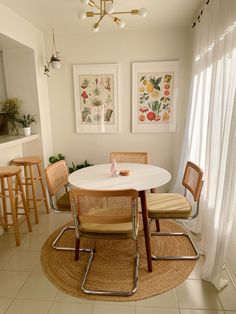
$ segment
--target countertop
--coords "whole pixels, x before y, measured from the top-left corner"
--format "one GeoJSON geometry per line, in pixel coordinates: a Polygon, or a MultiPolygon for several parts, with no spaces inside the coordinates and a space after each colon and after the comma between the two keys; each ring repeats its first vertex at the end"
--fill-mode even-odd
{"type": "Polygon", "coordinates": [[[26,137],[23,135],[14,136],[10,135],[0,135],[0,150],[2,150],[12,146],[18,145],[32,141],[33,141],[39,138],[41,136],[38,134],[33,134],[31,135],[26,137]]]}

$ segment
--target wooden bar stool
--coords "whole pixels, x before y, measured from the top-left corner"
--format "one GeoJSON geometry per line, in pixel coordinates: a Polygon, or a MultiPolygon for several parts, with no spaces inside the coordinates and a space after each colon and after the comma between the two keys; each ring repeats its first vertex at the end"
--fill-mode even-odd
{"type": "Polygon", "coordinates": [[[15,234],[16,244],[18,247],[20,244],[20,240],[19,225],[25,220],[19,221],[18,218],[19,215],[25,215],[25,216],[29,231],[32,232],[28,210],[20,174],[21,172],[21,168],[16,166],[7,166],[5,167],[0,167],[0,180],[1,184],[0,196],[2,203],[3,217],[1,217],[0,222],[4,229],[4,231],[8,231],[8,227],[13,225],[15,234]],[[18,201],[20,195],[23,204],[22,208],[25,210],[23,212],[19,212],[18,201]],[[12,223],[8,222],[8,217],[10,214],[12,217],[12,223]],[[8,205],[7,199],[9,199],[9,203],[8,205]],[[10,208],[10,212],[9,210],[8,206],[10,208]],[[15,185],[13,188],[13,184],[15,185]]]}
{"type": "Polygon", "coordinates": [[[41,159],[37,157],[21,157],[23,158],[19,158],[13,159],[12,163],[18,166],[22,166],[24,169],[24,176],[22,184],[25,185],[26,197],[28,209],[34,209],[35,221],[37,225],[39,223],[38,212],[38,205],[43,202],[44,202],[46,208],[46,212],[49,213],[49,208],[46,191],[45,185],[42,178],[41,161],[41,159]],[[39,180],[41,188],[42,193],[42,197],[40,198],[36,198],[36,182],[38,182],[39,180]],[[34,169],[34,167],[36,171],[37,169],[37,175],[35,170],[34,169]],[[32,207],[30,203],[30,202],[32,202],[32,207]],[[30,188],[31,190],[31,196],[30,193],[30,188]]]}

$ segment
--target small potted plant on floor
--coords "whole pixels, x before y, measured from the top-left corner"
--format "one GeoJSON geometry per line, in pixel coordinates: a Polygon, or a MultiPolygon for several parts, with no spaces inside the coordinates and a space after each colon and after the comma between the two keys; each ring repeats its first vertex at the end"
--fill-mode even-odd
{"type": "Polygon", "coordinates": [[[23,130],[25,136],[30,136],[31,134],[31,124],[35,122],[36,122],[35,116],[30,114],[26,115],[18,116],[16,119],[17,122],[22,126],[23,130]]]}

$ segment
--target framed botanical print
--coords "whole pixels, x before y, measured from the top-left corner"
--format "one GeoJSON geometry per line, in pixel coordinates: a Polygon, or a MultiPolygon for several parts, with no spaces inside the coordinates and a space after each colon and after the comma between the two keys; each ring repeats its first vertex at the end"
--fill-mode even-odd
{"type": "Polygon", "coordinates": [[[76,122],[76,131],[79,133],[114,133],[119,131],[118,100],[118,64],[90,64],[84,65],[73,65],[74,87],[76,122]]]}
{"type": "Polygon", "coordinates": [[[133,63],[132,66],[132,132],[145,133],[154,133],[158,132],[162,133],[169,132],[174,132],[176,129],[176,117],[178,88],[178,61],[169,61],[167,62],[153,62],[133,63]]]}

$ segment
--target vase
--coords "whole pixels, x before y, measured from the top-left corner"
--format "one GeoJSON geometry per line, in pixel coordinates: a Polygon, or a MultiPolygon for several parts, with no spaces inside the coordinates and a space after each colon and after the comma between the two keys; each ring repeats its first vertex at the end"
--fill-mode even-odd
{"type": "Polygon", "coordinates": [[[112,159],[111,170],[111,174],[113,177],[117,177],[118,175],[117,167],[115,158],[112,159]]]}
{"type": "Polygon", "coordinates": [[[23,127],[24,136],[30,136],[31,134],[31,127],[25,127],[24,129],[23,127]]]}
{"type": "Polygon", "coordinates": [[[14,136],[18,135],[18,131],[15,121],[8,121],[8,131],[9,135],[13,135],[14,136]]]}

